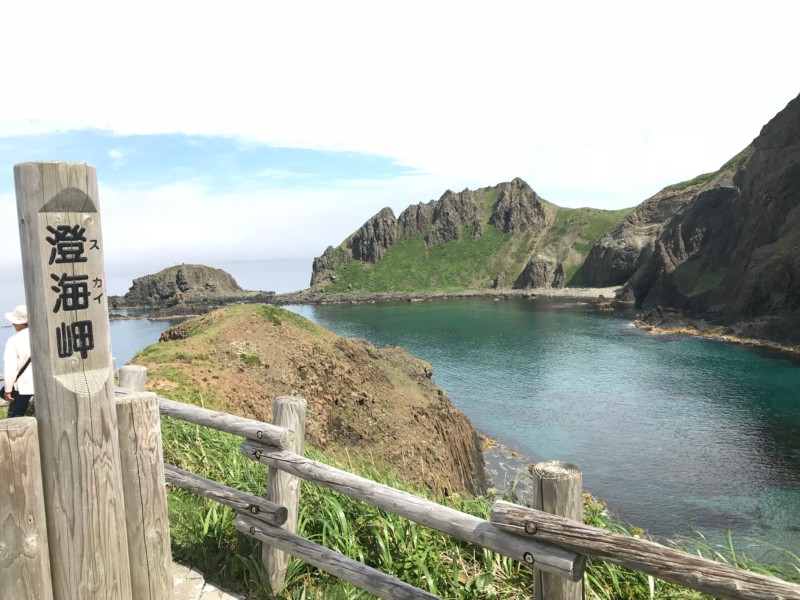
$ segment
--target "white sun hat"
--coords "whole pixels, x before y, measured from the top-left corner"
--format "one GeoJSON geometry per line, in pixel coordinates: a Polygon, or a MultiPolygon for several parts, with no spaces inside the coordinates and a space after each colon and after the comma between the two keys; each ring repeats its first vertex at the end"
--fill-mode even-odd
{"type": "Polygon", "coordinates": [[[28,322],[27,309],[25,305],[18,305],[13,311],[5,313],[5,317],[13,324],[24,324],[28,322]]]}

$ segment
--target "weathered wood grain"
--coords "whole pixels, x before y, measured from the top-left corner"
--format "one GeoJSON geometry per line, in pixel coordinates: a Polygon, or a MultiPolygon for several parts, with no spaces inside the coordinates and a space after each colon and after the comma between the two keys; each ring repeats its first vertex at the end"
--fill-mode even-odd
{"type": "Polygon", "coordinates": [[[18,600],[52,600],[53,596],[47,533],[36,420],[30,417],[0,420],[0,505],[2,512],[0,519],[0,597],[18,600]]]}
{"type": "Polygon", "coordinates": [[[281,448],[288,448],[292,447],[294,436],[293,432],[285,428],[274,425],[182,403],[159,397],[159,407],[162,415],[176,418],[222,431],[281,448]]]}
{"type": "Polygon", "coordinates": [[[288,512],[286,508],[257,496],[236,489],[220,483],[186,471],[172,465],[164,464],[166,483],[177,486],[216,501],[229,507],[236,511],[245,513],[259,520],[273,525],[280,526],[286,521],[288,512]]]}
{"type": "Polygon", "coordinates": [[[544,570],[576,581],[582,579],[585,563],[584,558],[573,552],[547,544],[524,539],[501,530],[489,522],[416,496],[335,468],[293,453],[248,440],[242,444],[241,450],[244,455],[268,465],[321,485],[455,537],[489,549],[529,565],[537,564],[544,570]]]}
{"type": "Polygon", "coordinates": [[[117,399],[117,408],[121,461],[131,575],[132,593],[134,600],[171,600],[173,586],[171,549],[158,401],[155,394],[143,392],[134,392],[117,399]]]}
{"type": "MultiPolygon", "coordinates": [[[[291,533],[296,533],[300,499],[300,479],[293,475],[270,467],[268,476],[267,499],[276,504],[286,507],[288,512],[287,519],[282,528],[291,533]]],[[[307,403],[305,399],[297,397],[279,397],[274,401],[273,420],[274,424],[294,432],[294,443],[288,450],[300,455],[304,454],[307,403]]],[[[274,546],[262,545],[262,563],[267,573],[273,590],[282,589],[290,556],[274,546]]]]}
{"type": "Polygon", "coordinates": [[[107,297],[96,173],[93,166],[77,163],[41,162],[17,164],[14,169],[27,306],[29,315],[33,370],[54,597],[58,600],[128,600],[131,596],[130,580],[110,346],[107,297]]]}
{"type": "MultiPolygon", "coordinates": [[[[533,503],[535,508],[545,512],[581,522],[583,517],[582,476],[580,469],[572,464],[556,461],[546,461],[535,464],[532,471],[533,479],[533,503]]],[[[584,596],[583,581],[574,582],[545,572],[534,565],[534,600],[581,600],[584,596]]]]}
{"type": "Polygon", "coordinates": [[[322,570],[348,582],[377,596],[390,600],[436,600],[437,596],[403,582],[380,571],[362,564],[339,553],[319,545],[281,528],[267,525],[243,515],[238,515],[234,522],[236,529],[296,557],[322,570]]]}
{"type": "Polygon", "coordinates": [[[628,537],[536,510],[497,500],[492,507],[491,522],[508,532],[554,545],[590,556],[595,556],[612,563],[648,574],[663,580],[707,593],[719,598],[735,600],[800,600],[800,586],[777,579],[725,565],[649,541],[628,537]]]}

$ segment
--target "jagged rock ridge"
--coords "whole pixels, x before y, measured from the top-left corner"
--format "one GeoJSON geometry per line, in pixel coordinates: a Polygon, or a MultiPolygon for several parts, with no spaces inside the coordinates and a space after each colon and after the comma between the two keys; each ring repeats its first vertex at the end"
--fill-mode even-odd
{"type": "MultiPolygon", "coordinates": [[[[541,233],[552,225],[556,209],[540,198],[532,188],[519,177],[510,182],[475,190],[466,189],[458,193],[448,190],[437,200],[409,206],[396,219],[390,207],[383,209],[337,247],[329,246],[320,257],[313,260],[311,287],[335,282],[335,270],[353,260],[374,265],[385,256],[396,242],[405,241],[416,235],[422,236],[426,246],[433,247],[457,241],[468,231],[471,239],[480,239],[484,234],[484,225],[491,225],[508,234],[541,233]],[[485,198],[493,193],[498,197],[488,208],[485,198]]],[[[553,275],[558,265],[555,260],[550,270],[553,275]]],[[[494,281],[505,281],[504,274],[498,276],[494,281]]]]}

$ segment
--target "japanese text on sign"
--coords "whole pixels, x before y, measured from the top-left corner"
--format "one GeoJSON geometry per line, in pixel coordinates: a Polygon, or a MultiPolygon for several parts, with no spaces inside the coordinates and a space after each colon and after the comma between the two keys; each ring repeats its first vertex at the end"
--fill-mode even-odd
{"type": "MultiPolygon", "coordinates": [[[[96,240],[85,238],[85,228],[79,225],[59,225],[55,227],[48,224],[46,240],[52,246],[48,265],[84,263],[88,262],[85,244],[89,241],[89,250],[100,250],[96,240]]],[[[88,274],[76,275],[63,272],[50,274],[52,281],[51,290],[56,294],[52,310],[55,313],[89,309],[91,298],[101,303],[103,293],[99,293],[93,298],[88,274]]],[[[70,323],[62,322],[56,326],[55,332],[57,352],[60,358],[66,358],[78,354],[85,360],[94,348],[93,322],[87,319],[70,323]]],[[[91,279],[92,289],[102,289],[103,285],[102,278],[91,279]]]]}

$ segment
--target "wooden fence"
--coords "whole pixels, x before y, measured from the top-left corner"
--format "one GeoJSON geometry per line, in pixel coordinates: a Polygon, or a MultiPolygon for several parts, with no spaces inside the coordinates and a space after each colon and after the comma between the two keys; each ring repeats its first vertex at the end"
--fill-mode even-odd
{"type": "MultiPolygon", "coordinates": [[[[579,470],[563,463],[539,463],[534,488],[534,503],[544,511],[497,500],[487,521],[310,459],[291,450],[299,434],[277,423],[265,423],[185,404],[143,392],[146,370],[142,367],[130,366],[120,369],[120,387],[116,390],[123,472],[132,591],[131,599],[171,600],[169,532],[166,517],[165,483],[186,489],[232,508],[236,529],[264,543],[264,565],[274,590],[282,588],[286,562],[291,555],[379,597],[393,599],[430,599],[436,596],[301,537],[288,525],[298,517],[287,508],[300,502],[298,479],[321,485],[392,513],[511,558],[531,567],[536,576],[535,597],[555,600],[583,598],[582,581],[586,558],[591,556],[721,598],[759,600],[768,598],[800,600],[800,587],[772,577],[738,569],[648,541],[615,534],[554,513],[575,510],[580,500],[579,470]],[[163,463],[158,414],[242,436],[241,453],[268,466],[271,476],[284,475],[282,483],[270,487],[267,498],[258,497],[163,463]]],[[[0,502],[10,508],[0,539],[0,598],[52,599],[44,517],[35,418],[0,420],[0,481],[13,480],[12,497],[5,498],[0,487],[0,502]]],[[[277,398],[275,417],[301,424],[305,403],[296,398],[277,398]]]]}
{"type": "MultiPolygon", "coordinates": [[[[514,559],[545,576],[537,580],[540,597],[557,600],[583,597],[582,580],[586,557],[591,556],[721,598],[759,600],[767,598],[800,600],[800,586],[775,578],[731,567],[646,540],[627,537],[584,524],[574,518],[581,504],[580,472],[572,465],[554,462],[540,463],[534,470],[534,504],[543,511],[500,501],[494,502],[490,522],[313,460],[291,450],[299,433],[282,426],[281,422],[304,423],[298,413],[305,411],[305,403],[295,398],[280,398],[276,400],[275,423],[267,424],[158,397],[160,414],[242,436],[241,453],[268,466],[270,472],[288,475],[280,495],[288,503],[300,501],[295,477],[326,487],[376,507],[514,559]]],[[[382,598],[434,598],[428,593],[287,531],[287,507],[244,493],[166,465],[166,482],[214,499],[236,511],[235,527],[279,552],[292,555],[382,598]]],[[[120,387],[127,386],[133,372],[143,388],[143,367],[123,367],[120,371],[120,387]]],[[[283,574],[264,553],[266,565],[273,588],[282,588],[283,574]]]]}

